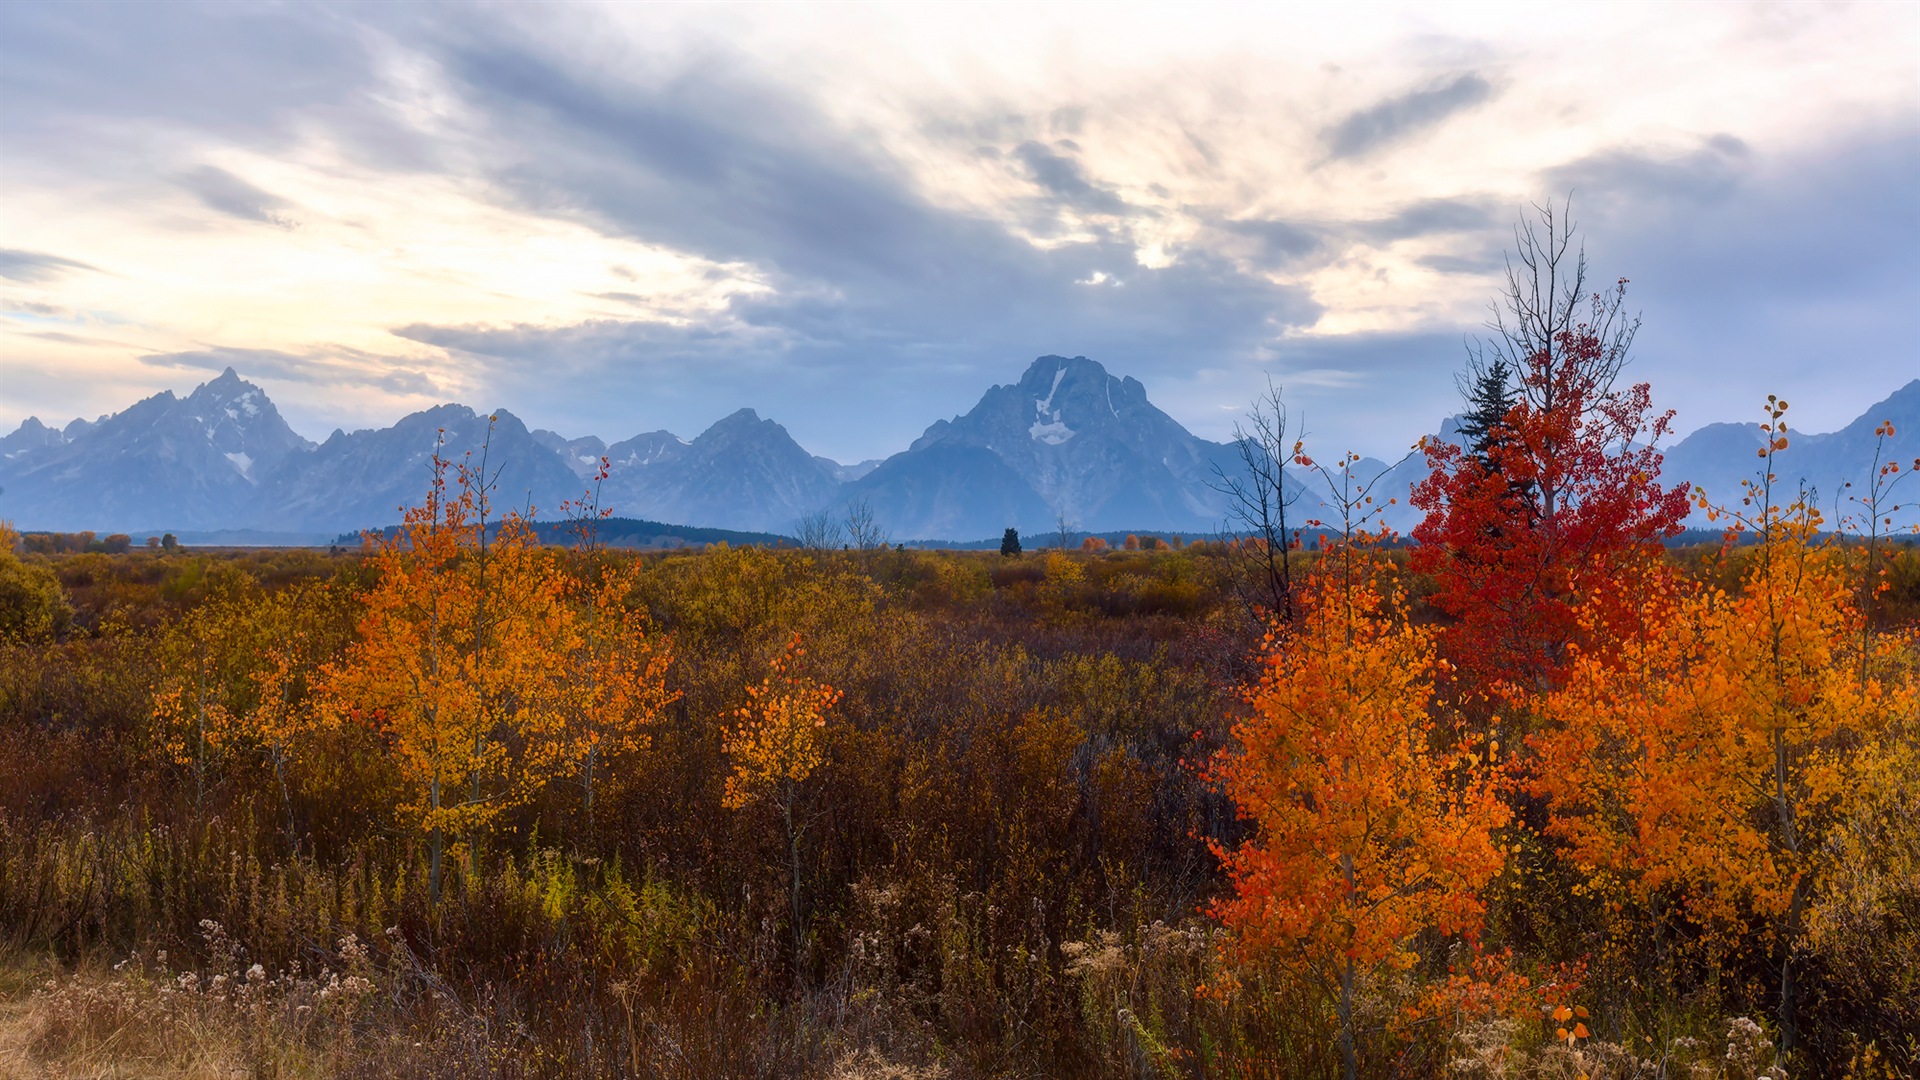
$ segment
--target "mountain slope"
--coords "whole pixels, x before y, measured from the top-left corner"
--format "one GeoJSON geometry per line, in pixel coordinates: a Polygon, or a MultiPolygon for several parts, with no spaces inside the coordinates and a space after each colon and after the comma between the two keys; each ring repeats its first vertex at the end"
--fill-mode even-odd
{"type": "Polygon", "coordinates": [[[260,479],[312,445],[289,428],[265,393],[229,368],[182,399],[167,390],[92,425],[69,425],[70,439],[8,458],[0,467],[0,516],[11,516],[21,528],[120,530],[148,528],[221,528],[245,519],[260,479]]]}
{"type": "Polygon", "coordinates": [[[1056,519],[1051,507],[1005,461],[988,449],[956,443],[939,443],[895,455],[843,489],[841,504],[864,498],[873,511],[876,523],[895,539],[969,540],[998,535],[1008,525],[1030,535],[1054,528],[1056,519]]]}
{"type": "Polygon", "coordinates": [[[688,444],[665,432],[649,433],[609,447],[611,470],[601,494],[602,505],[624,516],[749,531],[790,532],[798,518],[833,501],[840,484],[829,469],[795,442],[782,425],[759,417],[752,409],[742,409],[717,422],[688,444]]]}
{"type": "MultiPolygon", "coordinates": [[[[1866,411],[1845,427],[1832,433],[1812,434],[1790,431],[1788,448],[1775,454],[1776,488],[1784,487],[1790,498],[1804,486],[1810,490],[1831,525],[1859,519],[1864,509],[1850,500],[1865,496],[1873,468],[1877,427],[1890,420],[1896,432],[1886,443],[1882,461],[1898,462],[1905,471],[1920,454],[1920,379],[1915,379],[1866,411]]],[[[1764,445],[1758,424],[1716,423],[1697,430],[1668,451],[1662,473],[1663,482],[1703,487],[1717,505],[1737,504],[1741,495],[1740,480],[1758,478],[1758,452],[1764,445]]],[[[1920,524],[1920,480],[1907,480],[1894,493],[1906,507],[1894,516],[1894,527],[1920,524]]],[[[1705,511],[1696,511],[1688,524],[1706,527],[1705,511]]]]}
{"type": "Polygon", "coordinates": [[[1094,531],[1135,527],[1218,528],[1225,511],[1225,501],[1209,487],[1214,461],[1231,468],[1236,462],[1231,447],[1198,439],[1148,401],[1144,386],[1134,379],[1111,376],[1101,364],[1083,357],[1043,356],[1033,361],[1017,384],[991,387],[971,411],[950,421],[935,422],[907,453],[919,453],[938,445],[975,447],[991,451],[1028,485],[1054,515],[1062,514],[1079,528],[1094,531]]]}
{"type": "Polygon", "coordinates": [[[436,450],[452,463],[468,462],[477,470],[485,461],[495,515],[532,505],[540,517],[556,517],[562,500],[580,498],[584,484],[556,453],[540,445],[517,417],[503,410],[496,412],[489,446],[489,418],[461,405],[449,404],[409,415],[390,428],[335,433],[317,448],[289,458],[263,480],[246,521],[256,528],[279,531],[350,531],[397,522],[404,507],[421,503],[431,484],[431,459],[436,450]]]}
{"type": "Polygon", "coordinates": [[[549,430],[537,429],[529,433],[536,444],[557,454],[573,473],[583,480],[591,478],[597,474],[601,461],[607,450],[606,444],[598,437],[590,436],[569,440],[549,430]]]}

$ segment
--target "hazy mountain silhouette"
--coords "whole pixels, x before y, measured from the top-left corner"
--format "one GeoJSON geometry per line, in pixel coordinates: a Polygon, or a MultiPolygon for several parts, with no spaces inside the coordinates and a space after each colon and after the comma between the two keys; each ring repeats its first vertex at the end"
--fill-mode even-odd
{"type": "MultiPolygon", "coordinates": [[[[164,392],[95,422],[77,420],[58,430],[32,417],[0,441],[0,516],[25,529],[170,530],[332,533],[391,524],[427,491],[432,453],[479,468],[483,454],[495,512],[532,507],[542,519],[559,517],[563,501],[583,498],[605,458],[610,471],[599,493],[602,506],[623,517],[701,527],[791,534],[799,517],[822,509],[837,515],[862,499],[883,529],[899,540],[975,540],[997,536],[1009,524],[1028,534],[1051,533],[1062,516],[1078,531],[1163,530],[1205,535],[1231,523],[1214,469],[1240,470],[1236,447],[1199,438],[1149,402],[1144,386],[1084,357],[1035,359],[1016,383],[991,387],[968,412],[932,424],[909,448],[885,460],[846,465],[807,452],[781,425],[746,408],[727,416],[690,441],[663,430],[615,441],[530,430],[508,411],[483,414],[453,403],[409,415],[390,427],[336,433],[317,446],[292,432],[264,392],[229,369],[183,398],[164,392]]],[[[1879,424],[1895,424],[1884,455],[1908,467],[1920,450],[1920,380],[1913,381],[1835,433],[1794,435],[1775,463],[1781,484],[1814,490],[1824,513],[1860,514],[1847,500],[1866,491],[1879,424]]],[[[1737,501],[1762,444],[1757,424],[1712,424],[1668,449],[1664,480],[1701,486],[1718,502],[1737,501]]],[[[1404,533],[1420,519],[1406,497],[1427,471],[1417,453],[1394,464],[1364,458],[1351,468],[1357,482],[1370,482],[1380,521],[1404,533]]],[[[1329,519],[1322,478],[1296,466],[1289,524],[1312,533],[1314,518],[1329,519]]],[[[1909,508],[1920,503],[1920,480],[1898,490],[1909,508]]],[[[1920,512],[1895,512],[1896,524],[1913,524],[1920,512]]],[[[1436,437],[1458,438],[1449,419],[1436,437]]]]}

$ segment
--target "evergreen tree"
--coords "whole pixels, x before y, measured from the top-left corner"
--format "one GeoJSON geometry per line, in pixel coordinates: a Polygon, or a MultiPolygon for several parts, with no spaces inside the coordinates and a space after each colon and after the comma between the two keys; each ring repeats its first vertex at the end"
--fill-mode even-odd
{"type": "MultiPolygon", "coordinates": [[[[1513,410],[1520,402],[1512,368],[1503,357],[1496,356],[1489,364],[1476,359],[1459,378],[1468,408],[1456,429],[1467,441],[1467,455],[1489,474],[1503,474],[1501,449],[1512,443],[1512,432],[1508,425],[1513,410]]],[[[1509,497],[1526,509],[1529,522],[1537,516],[1537,490],[1530,480],[1509,478],[1507,485],[1509,497]]],[[[1501,529],[1492,526],[1488,535],[1498,536],[1501,529]]]]}
{"type": "Polygon", "coordinates": [[[1466,376],[1471,382],[1464,389],[1469,408],[1459,424],[1458,431],[1469,440],[1468,451],[1492,468],[1490,449],[1503,438],[1502,426],[1516,401],[1512,385],[1512,370],[1504,359],[1496,357],[1491,364],[1483,366],[1476,363],[1466,376]]]}
{"type": "Polygon", "coordinates": [[[1004,532],[999,552],[1004,556],[1013,556],[1021,553],[1021,546],[1017,529],[1009,526],[1004,532]]]}

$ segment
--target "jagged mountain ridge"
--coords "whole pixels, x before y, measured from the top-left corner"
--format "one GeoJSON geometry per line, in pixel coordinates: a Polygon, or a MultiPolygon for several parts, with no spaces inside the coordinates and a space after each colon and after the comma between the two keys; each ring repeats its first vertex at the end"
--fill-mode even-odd
{"type": "MultiPolygon", "coordinates": [[[[1774,457],[1776,488],[1784,488],[1790,499],[1805,486],[1830,524],[1856,528],[1865,511],[1854,499],[1866,496],[1872,476],[1877,438],[1875,430],[1890,421],[1895,431],[1882,448],[1882,461],[1896,463],[1906,473],[1920,457],[1920,379],[1914,379],[1836,432],[1811,434],[1788,430],[1788,446],[1774,457]]],[[[1765,445],[1757,423],[1715,423],[1695,431],[1666,452],[1662,479],[1704,488],[1712,502],[1721,505],[1737,505],[1742,493],[1740,481],[1758,478],[1757,452],[1765,445]]],[[[1920,524],[1920,480],[1905,480],[1891,492],[1901,509],[1891,514],[1895,528],[1920,524]]],[[[1696,510],[1688,524],[1708,525],[1704,511],[1696,510]]]]}
{"type": "MultiPolygon", "coordinates": [[[[1141,526],[1192,529],[1218,528],[1225,511],[1225,500],[1212,488],[1214,463],[1232,468],[1231,447],[1198,438],[1149,402],[1139,381],[1110,375],[1101,364],[1083,357],[1044,356],[1033,362],[1018,383],[990,388],[971,412],[935,423],[904,453],[923,453],[937,445],[970,446],[988,450],[1026,482],[1049,510],[1048,520],[1019,524],[1052,528],[1060,516],[1078,528],[1096,531],[1141,526]]],[[[916,521],[903,515],[894,527],[917,536],[916,521]]]]}
{"type": "MultiPolygon", "coordinates": [[[[0,441],[0,515],[27,529],[253,529],[283,532],[346,531],[391,523],[425,491],[433,448],[454,461],[486,452],[496,508],[533,506],[549,520],[589,489],[604,457],[611,471],[600,491],[601,505],[625,516],[762,532],[792,532],[799,516],[821,509],[834,514],[863,499],[894,538],[956,540],[993,536],[1010,524],[1029,534],[1053,532],[1062,517],[1077,530],[1163,529],[1191,534],[1222,528],[1230,511],[1213,471],[1240,467],[1235,447],[1197,438],[1147,400],[1144,386],[1083,357],[1046,356],[1033,361],[1017,383],[993,386],[969,412],[932,424],[910,448],[885,460],[846,465],[808,453],[781,425],[743,408],[690,441],[660,430],[616,442],[530,430],[508,411],[484,415],[456,404],[413,413],[388,428],[340,432],[318,446],[291,432],[264,392],[229,369],[182,399],[167,391],[96,422],[77,420],[60,430],[31,418],[0,441]]],[[[1875,426],[1888,419],[1897,426],[1888,454],[1906,464],[1920,449],[1920,380],[1915,380],[1836,433],[1795,436],[1778,461],[1784,483],[1817,485],[1825,510],[1849,479],[1858,485],[1870,471],[1875,426]]],[[[1755,425],[1719,424],[1704,427],[1668,450],[1666,481],[1701,485],[1720,501],[1732,499],[1761,439],[1755,425]]],[[[1354,466],[1355,476],[1371,480],[1386,524],[1405,532],[1419,520],[1405,495],[1425,474],[1424,458],[1416,455],[1392,465],[1367,459],[1354,466]]],[[[1327,515],[1316,477],[1296,469],[1292,524],[1327,515]]],[[[1902,490],[1910,509],[1920,495],[1902,490]]],[[[1448,421],[1438,437],[1456,438],[1448,421]]]]}
{"type": "Polygon", "coordinates": [[[738,530],[789,532],[799,517],[834,501],[841,484],[832,471],[839,467],[805,451],[778,422],[760,418],[753,409],[741,409],[717,422],[691,442],[683,443],[663,431],[615,445],[621,451],[601,492],[601,503],[624,515],[738,530]]]}
{"type": "Polygon", "coordinates": [[[11,445],[0,471],[0,514],[12,515],[23,528],[44,521],[57,526],[129,527],[138,522],[163,522],[178,528],[223,528],[235,524],[239,509],[251,502],[257,483],[289,459],[310,450],[313,444],[292,431],[264,392],[229,369],[181,399],[168,390],[91,424],[79,420],[67,426],[57,443],[47,439],[45,425],[24,426],[8,440],[26,433],[41,440],[41,447],[15,452],[11,445]]]}
{"type": "Polygon", "coordinates": [[[418,503],[430,486],[434,453],[447,461],[450,484],[459,465],[486,472],[495,513],[532,506],[551,518],[564,500],[580,498],[583,485],[559,455],[540,445],[517,417],[504,410],[482,415],[463,405],[444,405],[406,416],[391,428],[338,432],[306,454],[288,459],[263,481],[242,514],[245,526],[278,531],[344,531],[397,522],[404,507],[418,503]]]}

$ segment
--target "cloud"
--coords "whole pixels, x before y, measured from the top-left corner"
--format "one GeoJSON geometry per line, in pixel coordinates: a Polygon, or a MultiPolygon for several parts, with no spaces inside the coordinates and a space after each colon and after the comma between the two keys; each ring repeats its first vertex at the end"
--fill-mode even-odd
{"type": "MultiPolygon", "coordinates": [[[[687,424],[684,415],[754,403],[830,453],[870,453],[912,440],[930,417],[970,402],[988,383],[1014,377],[1033,356],[1056,351],[1094,356],[1141,378],[1234,362],[1321,311],[1302,287],[1276,284],[1205,248],[1176,249],[1171,266],[1144,268],[1122,222],[1089,231],[1090,238],[1039,247],[1014,231],[1017,223],[930,201],[904,164],[835,125],[803,93],[775,91],[723,58],[709,58],[692,71],[642,72],[623,82],[554,61],[518,42],[468,38],[447,46],[440,62],[465,100],[489,117],[492,146],[512,149],[481,161],[503,198],[527,208],[574,217],[609,235],[665,244],[716,263],[750,265],[772,288],[734,296],[725,309],[689,325],[633,320],[522,326],[406,325],[394,334],[455,351],[509,400],[531,399],[525,414],[616,431],[687,424]],[[857,445],[849,443],[848,392],[868,402],[857,445]],[[597,388],[589,395],[556,382],[556,372],[574,373],[597,388]],[[922,402],[913,408],[871,408],[886,401],[922,402]]],[[[1092,180],[1060,146],[1019,141],[1011,156],[1061,206],[1083,212],[1144,216],[1092,180]]]]}
{"type": "Polygon", "coordinates": [[[1478,275],[1485,274],[1498,270],[1504,265],[1501,253],[1491,249],[1476,255],[1437,254],[1422,256],[1416,259],[1416,264],[1428,269],[1447,274],[1478,275]]]}
{"type": "Polygon", "coordinates": [[[1576,205],[1597,205],[1631,209],[1639,215],[1662,212],[1674,206],[1696,206],[1728,197],[1757,166],[1745,142],[1723,133],[1701,139],[1696,146],[1678,151],[1629,146],[1609,148],[1545,170],[1543,177],[1547,189],[1560,197],[1572,192],[1576,205]]]}
{"type": "Polygon", "coordinates": [[[207,165],[181,176],[178,182],[181,187],[197,197],[208,208],[236,218],[283,226],[291,223],[278,212],[290,207],[286,201],[218,167],[207,165]]]}
{"type": "Polygon", "coordinates": [[[125,343],[109,339],[72,334],[58,331],[37,331],[24,333],[22,336],[64,344],[83,346],[104,346],[117,348],[124,347],[125,343]]]}
{"type": "Polygon", "coordinates": [[[1262,269],[1297,271],[1331,262],[1362,246],[1384,246],[1403,240],[1454,233],[1458,243],[1475,244],[1503,235],[1490,199],[1479,197],[1423,199],[1383,217],[1334,219],[1315,221],[1260,218],[1213,220],[1212,227],[1232,236],[1254,241],[1253,263],[1262,269]]]}
{"type": "Polygon", "coordinates": [[[86,263],[49,254],[15,249],[0,248],[0,278],[27,283],[38,283],[52,280],[76,270],[92,271],[98,269],[86,263]]]}
{"type": "MultiPolygon", "coordinates": [[[[650,87],[608,82],[511,41],[488,40],[449,43],[440,61],[464,97],[489,118],[492,137],[479,163],[506,198],[529,210],[578,216],[606,232],[701,254],[716,261],[767,264],[803,278],[871,272],[915,278],[938,270],[938,236],[928,233],[932,218],[901,166],[828,123],[801,95],[761,84],[719,58],[650,87]]],[[[988,224],[951,221],[953,230],[990,229],[988,224]]]]}
{"type": "Polygon", "coordinates": [[[231,366],[245,378],[264,377],[311,385],[362,387],[398,395],[425,396],[441,392],[435,381],[424,373],[395,366],[395,359],[352,349],[336,348],[297,354],[271,349],[224,347],[211,347],[202,349],[140,355],[137,361],[150,367],[220,372],[231,366]]]}
{"type": "Polygon", "coordinates": [[[1013,153],[1026,167],[1031,178],[1059,201],[1077,210],[1106,214],[1123,214],[1129,209],[1127,203],[1109,189],[1097,186],[1089,181],[1080,163],[1072,158],[1057,153],[1051,148],[1034,140],[1021,143],[1013,153]]]}
{"type": "MultiPolygon", "coordinates": [[[[1196,425],[1257,387],[1261,368],[1289,373],[1321,429],[1362,450],[1395,444],[1451,408],[1461,332],[1477,329],[1485,285],[1526,203],[1573,191],[1597,274],[1627,273],[1649,319],[1641,343],[1646,374],[1683,401],[1794,385],[1803,370],[1875,384],[1913,365],[1900,313],[1917,307],[1912,185],[1913,108],[1863,91],[1816,129],[1756,121],[1711,74],[1750,89],[1799,77],[1747,55],[1694,66],[1690,88],[1594,82],[1605,41],[1498,35],[1419,53],[1451,73],[1321,125],[1290,104],[1316,99],[1312,74],[1259,56],[1235,68],[1231,40],[1202,57],[1150,49],[1113,67],[1040,65],[1033,80],[925,77],[916,54],[852,37],[784,53],[779,30],[719,34],[705,21],[568,9],[561,18],[509,8],[132,6],[105,24],[85,6],[0,5],[0,143],[9,147],[9,176],[57,206],[66,191],[106,191],[125,220],[184,191],[237,221],[277,223],[296,211],[318,225],[329,209],[328,177],[359,177],[375,201],[444,181],[485,211],[431,234],[463,258],[505,247],[483,221],[570,225],[564,315],[509,303],[482,325],[472,304],[433,301],[493,289],[457,272],[421,276],[421,311],[343,330],[296,303],[261,305],[257,321],[211,311],[189,275],[155,283],[150,311],[181,305],[141,324],[145,360],[132,373],[234,366],[299,381],[320,402],[338,385],[487,394],[546,427],[618,435],[660,426],[688,432],[745,404],[777,416],[810,446],[846,458],[893,449],[1043,353],[1086,354],[1147,382],[1157,401],[1196,425]],[[1459,146],[1410,146],[1448,121],[1534,79],[1550,77],[1568,112],[1537,110],[1459,146]],[[718,274],[684,305],[634,242],[718,274]],[[1406,168],[1313,173],[1314,161],[1363,161],[1404,146],[1406,168]],[[196,345],[241,324],[265,327],[262,337],[196,345]],[[1679,133],[1598,145],[1607,131],[1679,133]],[[417,342],[388,357],[378,332],[417,342]],[[289,176],[241,163],[277,155],[289,176]],[[1855,136],[1888,108],[1888,130],[1855,136]]],[[[107,239],[83,247],[22,232],[9,242],[68,253],[0,252],[0,277],[76,287],[41,299],[90,312],[102,301],[57,275],[137,265],[107,239]]],[[[242,259],[289,238],[263,228],[224,238],[242,259]]],[[[334,222],[375,248],[395,241],[372,217],[334,222]]],[[[1391,35],[1338,63],[1376,63],[1408,41],[1391,35]]],[[[1005,58],[997,37],[952,45],[1005,58]]],[[[183,241],[155,218],[143,243],[183,241]]],[[[324,296],[325,275],[289,284],[324,296]]]]}
{"type": "Polygon", "coordinates": [[[1291,266],[1323,253],[1327,246],[1327,227],[1275,219],[1243,219],[1218,222],[1218,227],[1226,232],[1251,239],[1257,243],[1256,264],[1266,269],[1278,269],[1291,266]]]}
{"type": "Polygon", "coordinates": [[[1138,265],[1126,244],[1089,244],[1044,251],[1022,245],[1028,261],[1014,261],[996,246],[983,254],[976,276],[944,294],[849,277],[823,287],[736,296],[723,319],[682,325],[656,321],[601,320],[570,326],[467,327],[418,325],[395,328],[395,335],[451,350],[504,399],[527,403],[522,415],[567,417],[574,427],[603,431],[610,438],[652,429],[698,430],[687,417],[717,417],[749,404],[780,420],[815,452],[842,455],[900,448],[937,416],[967,409],[988,384],[1014,379],[1034,355],[1067,351],[1099,358],[1117,372],[1156,382],[1186,376],[1195,365],[1230,365],[1294,325],[1310,323],[1319,311],[1304,291],[1247,275],[1222,259],[1195,253],[1154,271],[1138,265]],[[1102,285],[1077,285],[1103,266],[1108,277],[1102,285]]]}
{"type": "Polygon", "coordinates": [[[1493,208],[1493,200],[1485,197],[1424,198],[1387,217],[1358,223],[1357,231],[1369,239],[1380,242],[1388,242],[1445,233],[1474,233],[1496,228],[1501,225],[1493,208]]]}
{"type": "Polygon", "coordinates": [[[1644,306],[1645,325],[1637,341],[1633,377],[1652,381],[1658,401],[1679,407],[1681,431],[1715,420],[1746,420],[1768,392],[1795,402],[1795,425],[1810,430],[1834,430],[1911,376],[1916,367],[1909,313],[1920,308],[1920,203],[1905,195],[1920,167],[1920,119],[1910,114],[1766,157],[1713,141],[1661,150],[1632,146],[1590,156],[1551,173],[1555,184],[1579,181],[1573,203],[1597,281],[1630,277],[1629,303],[1644,306]]]}
{"type": "Polygon", "coordinates": [[[1331,160],[1359,157],[1438,125],[1450,116],[1488,100],[1495,93],[1492,84],[1478,74],[1466,72],[1430,89],[1414,91],[1385,100],[1350,115],[1327,130],[1322,137],[1331,160]]]}
{"type": "Polygon", "coordinates": [[[438,148],[393,107],[397,96],[382,46],[440,20],[434,9],[396,5],[353,13],[318,6],[179,3],[119,4],[105,20],[102,8],[90,4],[0,3],[0,93],[10,104],[0,111],[0,139],[8,145],[10,169],[23,160],[39,167],[60,162],[105,176],[144,180],[171,175],[181,168],[181,147],[214,139],[225,146],[273,153],[296,145],[313,128],[294,122],[300,118],[321,120],[329,138],[361,160],[397,168],[433,167],[438,148]]]}

